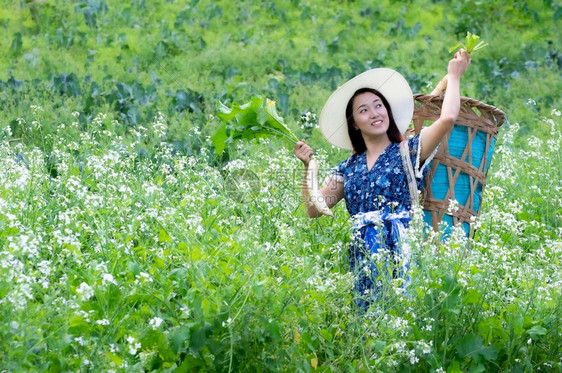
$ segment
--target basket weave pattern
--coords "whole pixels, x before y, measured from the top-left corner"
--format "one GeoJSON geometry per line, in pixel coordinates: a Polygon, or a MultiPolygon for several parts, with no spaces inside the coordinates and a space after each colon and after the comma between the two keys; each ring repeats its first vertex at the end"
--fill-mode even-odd
{"type": "MultiPolygon", "coordinates": [[[[456,224],[463,223],[466,232],[473,216],[477,216],[479,212],[482,193],[486,183],[486,176],[490,163],[498,130],[505,120],[504,112],[494,107],[473,99],[462,97],[461,102],[461,108],[458,118],[450,132],[444,137],[431,165],[430,171],[427,176],[422,196],[424,209],[428,221],[437,232],[439,223],[446,218],[456,224]],[[458,209],[448,214],[449,200],[456,200],[459,204],[458,209]]],[[[424,125],[430,124],[439,118],[443,100],[442,96],[414,94],[415,106],[413,118],[414,132],[419,134],[424,125]]]]}

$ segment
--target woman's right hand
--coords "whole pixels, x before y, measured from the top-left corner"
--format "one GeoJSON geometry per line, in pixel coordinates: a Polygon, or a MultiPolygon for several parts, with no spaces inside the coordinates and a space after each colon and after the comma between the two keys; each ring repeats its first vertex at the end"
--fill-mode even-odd
{"type": "Polygon", "coordinates": [[[294,149],[294,153],[297,157],[297,158],[301,160],[305,166],[309,166],[308,165],[313,154],[313,150],[310,146],[306,144],[305,140],[301,140],[296,143],[294,149]]]}

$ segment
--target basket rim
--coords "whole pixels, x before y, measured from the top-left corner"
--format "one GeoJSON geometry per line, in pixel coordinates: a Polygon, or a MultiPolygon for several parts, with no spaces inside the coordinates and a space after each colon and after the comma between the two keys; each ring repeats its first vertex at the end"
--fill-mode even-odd
{"type": "MultiPolygon", "coordinates": [[[[498,108],[480,101],[473,98],[461,96],[460,98],[461,102],[461,106],[466,103],[472,107],[476,107],[492,114],[496,120],[496,124],[498,128],[505,122],[506,118],[505,112],[498,108]]],[[[414,94],[413,96],[415,101],[422,103],[442,102],[445,96],[441,95],[421,94],[414,94]]]]}

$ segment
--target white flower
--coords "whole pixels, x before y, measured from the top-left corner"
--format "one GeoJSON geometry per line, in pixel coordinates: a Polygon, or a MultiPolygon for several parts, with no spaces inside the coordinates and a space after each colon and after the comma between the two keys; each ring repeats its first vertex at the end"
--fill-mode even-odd
{"type": "Polygon", "coordinates": [[[459,205],[458,201],[451,199],[449,199],[449,204],[447,212],[450,214],[459,210],[459,205]]]}
{"type": "Polygon", "coordinates": [[[231,317],[230,319],[229,317],[225,323],[223,320],[222,325],[224,327],[225,327],[231,323],[232,321],[231,317]]]}
{"type": "Polygon", "coordinates": [[[181,313],[182,311],[182,316],[186,318],[189,317],[190,313],[190,310],[188,306],[184,305],[180,308],[181,313]]]}
{"type": "Polygon", "coordinates": [[[42,107],[35,105],[30,105],[30,107],[33,111],[35,115],[38,112],[42,112],[44,111],[42,107]]]}
{"type": "Polygon", "coordinates": [[[137,352],[141,347],[141,343],[138,342],[137,343],[135,338],[131,336],[127,337],[127,342],[129,343],[128,350],[128,351],[131,355],[135,355],[137,352]]]}
{"type": "Polygon", "coordinates": [[[129,346],[129,352],[131,355],[135,355],[137,351],[137,350],[141,348],[141,344],[140,343],[136,343],[129,346]]]}
{"type": "Polygon", "coordinates": [[[115,285],[117,285],[117,283],[112,275],[108,273],[106,273],[102,275],[102,281],[104,285],[107,285],[107,283],[111,283],[115,285]]]}
{"type": "Polygon", "coordinates": [[[94,291],[93,290],[89,285],[84,282],[82,282],[77,290],[75,291],[80,295],[80,299],[84,301],[89,299],[94,295],[94,291]]]}
{"type": "Polygon", "coordinates": [[[140,272],[140,274],[135,276],[135,284],[147,282],[153,282],[153,280],[148,273],[144,272],[140,272]]]}
{"type": "Polygon", "coordinates": [[[159,317],[155,317],[149,321],[149,324],[152,328],[154,330],[158,329],[158,327],[162,324],[163,320],[163,319],[159,317]]]}
{"type": "Polygon", "coordinates": [[[75,341],[81,346],[85,346],[87,344],[83,337],[75,337],[74,340],[75,341]]]}

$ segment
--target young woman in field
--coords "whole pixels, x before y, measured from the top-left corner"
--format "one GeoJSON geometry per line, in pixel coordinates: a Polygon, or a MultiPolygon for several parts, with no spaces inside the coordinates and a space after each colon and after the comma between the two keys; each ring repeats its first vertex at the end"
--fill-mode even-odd
{"type": "MultiPolygon", "coordinates": [[[[354,291],[357,305],[366,312],[376,295],[378,271],[372,255],[384,249],[389,251],[396,260],[400,259],[403,266],[407,265],[407,253],[401,252],[407,248],[399,246],[399,240],[410,221],[411,195],[422,189],[428,165],[444,135],[450,130],[458,116],[460,108],[459,86],[461,77],[471,61],[466,51],[460,50],[448,64],[447,85],[440,118],[420,133],[406,141],[403,135],[408,127],[413,115],[413,95],[408,83],[399,73],[390,69],[373,69],[356,76],[335,91],[324,106],[319,121],[320,129],[325,138],[335,146],[353,151],[350,157],[339,164],[326,181],[321,191],[329,209],[345,198],[347,209],[353,219],[356,239],[351,246],[349,256],[351,268],[355,275],[354,291]],[[408,146],[403,159],[400,154],[400,147],[408,146]],[[405,168],[402,159],[413,165],[405,168]],[[417,190],[410,192],[414,185],[417,190]]],[[[305,165],[305,179],[302,193],[308,216],[312,218],[322,216],[321,212],[309,201],[306,185],[308,165],[314,150],[302,140],[295,144],[294,153],[305,165]]]]}

